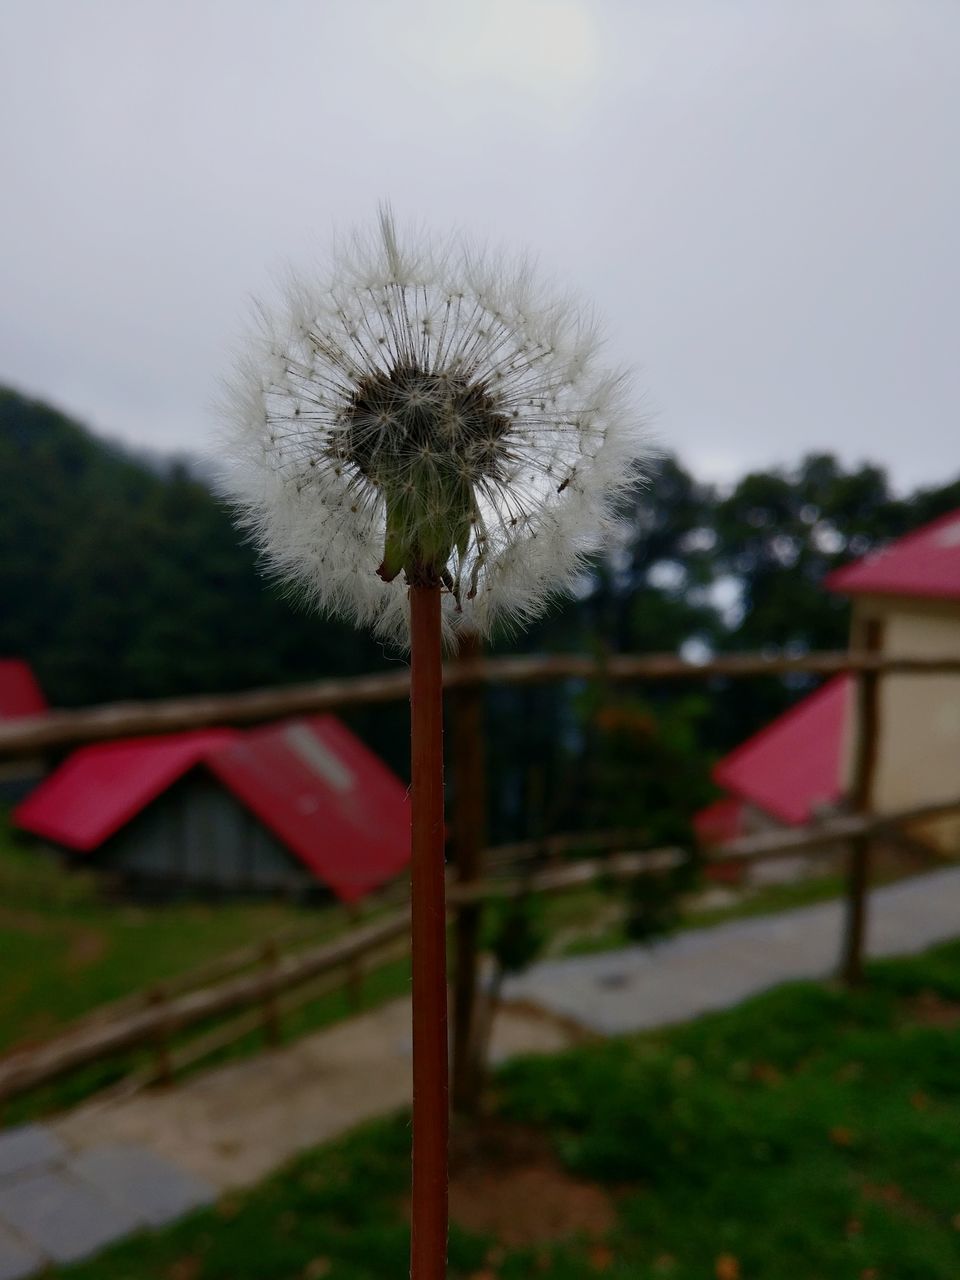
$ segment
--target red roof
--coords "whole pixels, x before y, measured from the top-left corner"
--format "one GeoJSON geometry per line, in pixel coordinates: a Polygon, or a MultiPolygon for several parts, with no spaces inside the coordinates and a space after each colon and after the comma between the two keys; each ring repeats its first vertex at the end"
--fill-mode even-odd
{"type": "Polygon", "coordinates": [[[404,869],[410,857],[410,818],[406,786],[333,715],[289,721],[248,732],[209,759],[209,766],[237,796],[317,877],[326,883],[345,901],[354,901],[404,869]]]}
{"type": "Polygon", "coordinates": [[[960,600],[960,509],[930,523],[885,547],[828,575],[826,585],[829,589],[846,594],[888,594],[960,600]]]}
{"type": "Polygon", "coordinates": [[[853,682],[849,674],[834,678],[730,753],[713,768],[714,781],[735,795],[788,824],[802,824],[811,820],[821,806],[837,802],[841,798],[844,734],[853,682]]]}
{"type": "Polygon", "coordinates": [[[48,708],[48,703],[28,663],[19,659],[0,660],[0,719],[11,719],[43,714],[48,708]]]}
{"type": "Polygon", "coordinates": [[[55,843],[85,853],[98,847],[190,769],[238,735],[234,730],[195,731],[94,744],[76,750],[14,810],[13,821],[19,826],[55,843]]]}
{"type": "Polygon", "coordinates": [[[235,730],[206,730],[92,745],[76,751],[13,812],[14,821],[22,828],[82,853],[97,848],[189,770],[199,764],[211,771],[307,868],[346,901],[356,900],[403,869],[410,857],[409,812],[406,788],[389,769],[332,715],[294,720],[242,733],[235,730]]]}

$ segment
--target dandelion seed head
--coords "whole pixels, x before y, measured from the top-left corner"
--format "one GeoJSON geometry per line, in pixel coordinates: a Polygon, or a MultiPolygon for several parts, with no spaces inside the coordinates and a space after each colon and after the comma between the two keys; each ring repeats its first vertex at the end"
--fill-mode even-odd
{"type": "Polygon", "coordinates": [[[291,280],[277,311],[257,308],[256,325],[225,391],[220,486],[274,574],[296,586],[314,604],[405,643],[408,632],[406,582],[441,585],[447,634],[461,627],[485,633],[499,620],[522,622],[538,615],[553,594],[569,589],[610,530],[616,498],[637,482],[650,450],[623,371],[603,364],[598,322],[569,299],[549,295],[524,260],[505,266],[457,241],[437,244],[399,235],[389,211],[383,210],[376,235],[356,238],[339,252],[330,280],[291,280]]]}

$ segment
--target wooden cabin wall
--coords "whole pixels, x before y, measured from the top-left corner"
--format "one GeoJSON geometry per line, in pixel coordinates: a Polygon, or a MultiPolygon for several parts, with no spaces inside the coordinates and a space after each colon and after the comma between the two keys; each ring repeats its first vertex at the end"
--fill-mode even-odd
{"type": "Polygon", "coordinates": [[[161,795],[104,845],[95,861],[105,870],[132,884],[163,891],[198,891],[231,894],[261,893],[299,896],[320,888],[317,881],[262,823],[240,804],[220,782],[204,771],[195,770],[161,795]]]}

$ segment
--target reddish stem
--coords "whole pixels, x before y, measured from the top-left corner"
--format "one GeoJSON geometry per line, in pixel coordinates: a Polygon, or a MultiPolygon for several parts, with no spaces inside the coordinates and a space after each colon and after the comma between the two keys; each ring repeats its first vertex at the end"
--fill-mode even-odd
{"type": "Polygon", "coordinates": [[[411,629],[412,973],[413,1023],[413,1114],[411,1280],[444,1280],[446,1275],[448,1178],[448,1068],[442,716],[442,667],[439,586],[410,586],[411,629]]]}

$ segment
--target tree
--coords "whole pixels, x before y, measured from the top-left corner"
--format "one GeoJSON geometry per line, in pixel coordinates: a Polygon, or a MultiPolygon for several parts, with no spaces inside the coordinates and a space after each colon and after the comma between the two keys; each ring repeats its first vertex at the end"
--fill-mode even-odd
{"type": "Polygon", "coordinates": [[[231,689],[375,669],[387,663],[381,646],[372,639],[303,611],[263,582],[252,551],[239,540],[222,505],[184,463],[146,462],[99,440],[55,410],[0,389],[0,651],[29,658],[54,704],[69,705],[132,697],[153,697],[231,689]]]}

